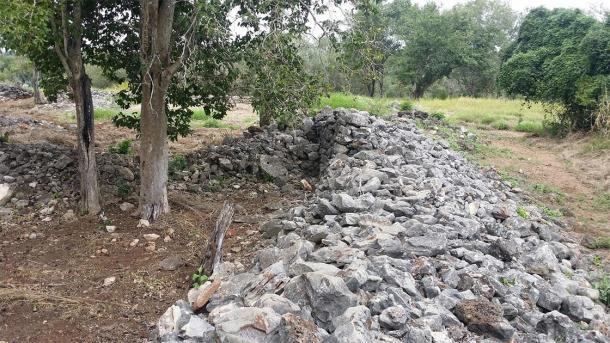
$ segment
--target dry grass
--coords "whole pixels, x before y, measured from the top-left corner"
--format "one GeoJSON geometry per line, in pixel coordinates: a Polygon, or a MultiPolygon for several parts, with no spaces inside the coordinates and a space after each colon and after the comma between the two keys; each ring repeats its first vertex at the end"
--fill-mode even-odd
{"type": "Polygon", "coordinates": [[[35,289],[37,285],[22,285],[0,284],[0,300],[5,301],[26,301],[41,304],[55,304],[59,303],[64,304],[68,304],[74,306],[88,306],[92,304],[100,304],[125,307],[129,307],[131,305],[114,302],[100,300],[96,299],[79,297],[70,297],[54,294],[47,290],[45,291],[40,291],[35,289]]]}

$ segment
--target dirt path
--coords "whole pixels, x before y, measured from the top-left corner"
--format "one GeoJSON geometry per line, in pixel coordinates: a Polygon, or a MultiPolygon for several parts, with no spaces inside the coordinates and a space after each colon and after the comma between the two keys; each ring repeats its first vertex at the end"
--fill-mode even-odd
{"type": "Polygon", "coordinates": [[[513,180],[526,190],[530,191],[534,198],[553,209],[559,209],[577,232],[599,236],[610,236],[610,209],[605,202],[605,197],[610,191],[610,150],[585,152],[591,138],[577,135],[561,140],[533,136],[519,132],[491,130],[477,133],[496,149],[503,149],[507,153],[488,155],[482,162],[493,166],[509,179],[513,180]]]}

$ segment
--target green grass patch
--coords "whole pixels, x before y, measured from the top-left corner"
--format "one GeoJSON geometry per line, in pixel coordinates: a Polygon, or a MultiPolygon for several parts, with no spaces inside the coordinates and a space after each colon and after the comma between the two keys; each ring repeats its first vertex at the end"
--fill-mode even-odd
{"type": "Polygon", "coordinates": [[[600,294],[600,301],[606,305],[606,306],[610,306],[610,278],[606,273],[599,281],[594,284],[594,288],[598,290],[600,294]]]}
{"type": "Polygon", "coordinates": [[[373,115],[380,116],[387,116],[392,112],[390,107],[392,103],[396,102],[396,99],[384,98],[373,98],[345,93],[331,93],[327,96],[321,97],[318,102],[311,110],[315,113],[327,106],[334,108],[338,108],[340,107],[350,109],[352,108],[357,110],[366,111],[373,115]]]}
{"type": "Polygon", "coordinates": [[[561,211],[559,210],[552,209],[548,207],[544,206],[541,206],[541,209],[544,215],[545,214],[547,216],[551,218],[558,218],[562,216],[563,215],[561,211]]]}
{"type": "Polygon", "coordinates": [[[566,196],[562,191],[550,185],[542,183],[535,183],[531,185],[532,190],[537,193],[541,195],[548,195],[554,198],[558,203],[562,203],[565,200],[566,196]]]}
{"type": "Polygon", "coordinates": [[[534,125],[541,127],[545,116],[544,108],[540,105],[534,104],[530,106],[525,105],[523,101],[498,98],[477,98],[459,97],[461,98],[437,99],[421,99],[415,105],[428,112],[441,111],[447,114],[448,121],[452,123],[470,123],[476,125],[490,126],[496,128],[501,128],[516,129],[519,123],[526,122],[535,123],[534,125]]]}
{"type": "Polygon", "coordinates": [[[515,127],[515,131],[522,132],[532,133],[537,134],[541,134],[544,132],[544,128],[542,122],[537,122],[527,120],[529,121],[522,121],[518,123],[515,127]]]}
{"type": "Polygon", "coordinates": [[[235,129],[236,126],[222,121],[222,120],[211,117],[213,116],[208,116],[202,108],[194,108],[192,118],[192,125],[196,127],[213,128],[231,129],[235,129]]]}
{"type": "Polygon", "coordinates": [[[132,141],[129,139],[127,139],[117,143],[116,145],[112,145],[108,147],[108,151],[111,153],[121,154],[126,155],[131,153],[132,151],[132,141]]]}
{"type": "Polygon", "coordinates": [[[104,121],[112,120],[112,118],[122,111],[118,108],[94,108],[94,118],[95,120],[104,121]]]}
{"type": "Polygon", "coordinates": [[[508,130],[511,128],[507,121],[503,121],[505,120],[501,120],[499,121],[495,121],[491,123],[492,127],[498,130],[508,130]]]}
{"type": "Polygon", "coordinates": [[[610,137],[608,136],[599,135],[595,135],[588,144],[586,144],[584,148],[584,152],[595,152],[599,151],[610,150],[610,137]]]}
{"type": "Polygon", "coordinates": [[[594,198],[593,202],[593,206],[598,210],[610,210],[610,193],[602,193],[594,198]]]}
{"type": "Polygon", "coordinates": [[[588,247],[592,249],[610,249],[610,237],[600,237],[587,246],[588,247]]]}

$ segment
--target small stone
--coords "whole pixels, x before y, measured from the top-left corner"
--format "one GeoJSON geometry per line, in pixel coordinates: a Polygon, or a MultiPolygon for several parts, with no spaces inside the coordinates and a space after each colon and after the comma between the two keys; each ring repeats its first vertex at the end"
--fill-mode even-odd
{"type": "Polygon", "coordinates": [[[166,242],[166,243],[171,241],[172,240],[170,236],[168,235],[167,234],[164,238],[164,242],[166,242]]]}
{"type": "Polygon", "coordinates": [[[165,258],[161,261],[159,263],[159,268],[163,270],[169,271],[173,271],[177,269],[185,264],[184,260],[179,256],[177,255],[172,255],[165,258]]]}
{"type": "Polygon", "coordinates": [[[134,239],[130,242],[129,246],[131,247],[135,247],[139,242],[139,239],[134,239]]]}
{"type": "Polygon", "coordinates": [[[391,329],[397,329],[401,328],[405,324],[408,319],[407,311],[401,306],[394,306],[387,308],[383,311],[379,317],[380,324],[385,327],[391,329]]]}
{"type": "Polygon", "coordinates": [[[104,279],[103,285],[104,287],[108,287],[113,284],[115,283],[116,279],[115,275],[104,279]]]}
{"type": "Polygon", "coordinates": [[[138,224],[137,227],[139,228],[148,227],[150,226],[150,222],[148,220],[144,219],[140,219],[138,224]]]}
{"type": "Polygon", "coordinates": [[[116,231],[116,227],[117,226],[109,225],[105,227],[107,232],[110,233],[112,233],[116,231]]]}
{"type": "Polygon", "coordinates": [[[32,233],[28,236],[30,240],[31,239],[35,239],[37,238],[37,234],[36,233],[32,233]]]}
{"type": "Polygon", "coordinates": [[[212,282],[207,282],[199,288],[201,290],[192,306],[193,310],[197,311],[202,308],[207,304],[210,299],[219,288],[221,284],[221,280],[217,279],[212,282]]]}
{"type": "Polygon", "coordinates": [[[153,234],[144,234],[143,236],[146,241],[151,242],[156,241],[160,236],[160,235],[152,233],[153,234]]]}
{"type": "Polygon", "coordinates": [[[33,188],[37,188],[36,187],[38,183],[36,182],[32,182],[28,184],[29,186],[29,187],[33,188]]]}
{"type": "Polygon", "coordinates": [[[155,242],[147,242],[146,247],[145,245],[145,250],[148,252],[153,252],[157,249],[156,248],[155,242]]]}
{"type": "Polygon", "coordinates": [[[119,205],[121,211],[126,212],[127,212],[135,208],[135,205],[132,204],[128,202],[124,202],[119,205]]]}
{"type": "Polygon", "coordinates": [[[76,216],[73,210],[71,209],[67,211],[66,212],[62,217],[62,221],[63,220],[66,222],[71,222],[75,220],[76,218],[76,216]]]}

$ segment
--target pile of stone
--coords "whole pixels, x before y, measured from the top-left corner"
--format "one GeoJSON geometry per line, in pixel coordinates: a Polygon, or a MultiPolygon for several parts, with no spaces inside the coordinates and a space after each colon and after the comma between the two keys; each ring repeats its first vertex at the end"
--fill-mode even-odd
{"type": "MultiPolygon", "coordinates": [[[[69,94],[65,93],[60,93],[57,97],[56,101],[37,105],[37,109],[50,110],[57,110],[74,111],[74,103],[69,94]]],[[[94,109],[99,108],[116,108],[117,106],[114,100],[112,93],[107,91],[92,89],[92,98],[94,109]]]]}
{"type": "MultiPolygon", "coordinates": [[[[57,199],[67,199],[73,203],[78,197],[78,162],[73,150],[51,144],[42,144],[0,143],[0,217],[10,215],[16,210],[36,205],[43,208],[57,199]]],[[[105,153],[97,154],[97,160],[103,195],[117,194],[116,188],[135,180],[137,176],[132,156],[105,153]]]]}
{"type": "Polygon", "coordinates": [[[0,101],[15,100],[23,99],[31,97],[33,95],[29,91],[17,86],[8,85],[4,84],[0,84],[0,101]]]}
{"type": "Polygon", "coordinates": [[[303,133],[289,138],[277,133],[278,142],[265,154],[281,157],[279,146],[285,146],[284,157],[290,156],[305,136],[312,145],[304,164],[309,167],[317,152],[318,179],[315,196],[312,200],[261,226],[261,234],[270,239],[268,248],[259,251],[250,270],[235,274],[230,262],[224,262],[213,274],[210,282],[189,291],[188,300],[179,300],[159,318],[156,334],[161,342],[433,342],[608,342],[609,317],[584,269],[586,261],[573,240],[535,207],[527,206],[528,220],[516,213],[521,199],[495,175],[483,172],[449,149],[447,143],[425,138],[410,120],[397,118],[392,122],[374,118],[363,112],[342,110],[325,110],[312,122],[306,121],[303,133]]]}

